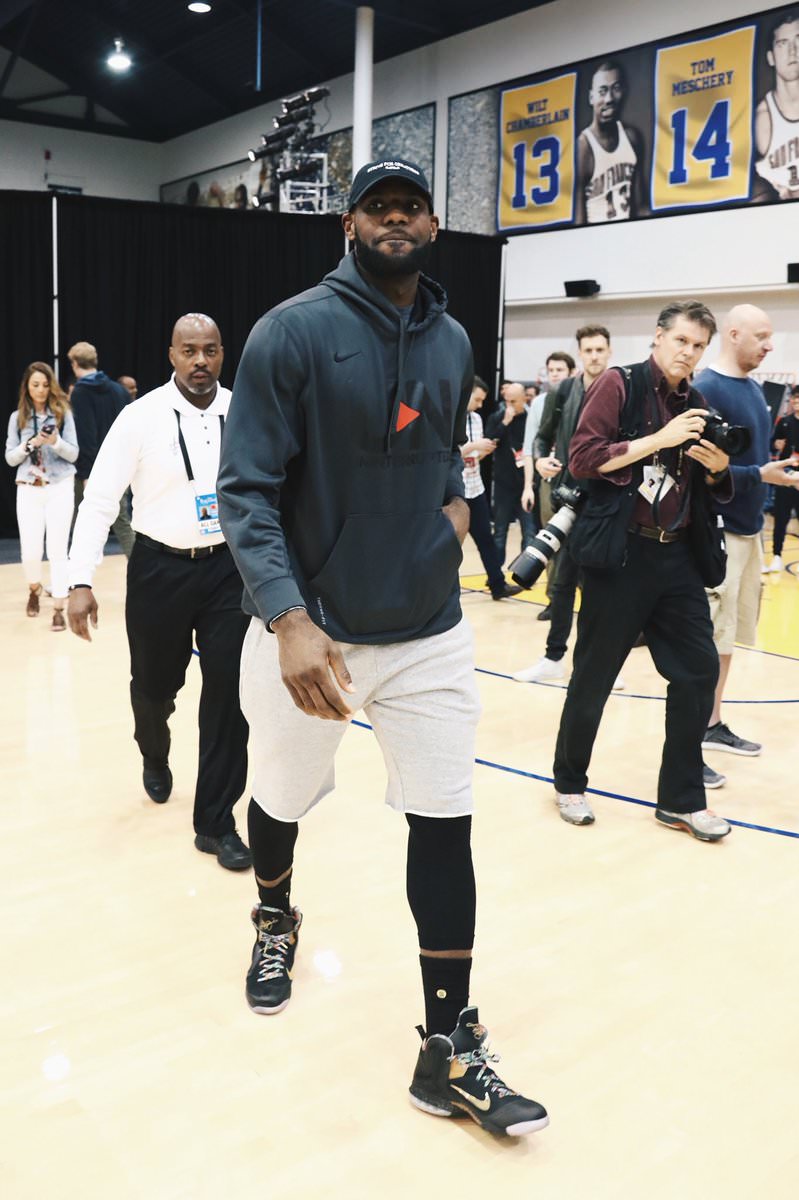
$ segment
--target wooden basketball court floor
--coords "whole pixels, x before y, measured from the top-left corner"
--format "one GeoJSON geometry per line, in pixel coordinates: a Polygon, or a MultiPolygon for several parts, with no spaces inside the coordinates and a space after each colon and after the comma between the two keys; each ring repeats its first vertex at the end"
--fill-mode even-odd
{"type": "MultiPolygon", "coordinates": [[[[252,877],[232,875],[193,848],[191,826],[199,672],[194,661],[173,722],[174,794],[163,808],[144,797],[128,708],[123,559],[109,558],[97,572],[101,625],[91,645],[50,632],[47,602],[39,620],[25,619],[20,568],[0,566],[0,653],[2,657],[2,923],[0,1193],[6,1200],[225,1200],[443,1196],[613,1200],[794,1200],[799,1192],[797,1119],[799,954],[799,807],[796,788],[799,703],[799,579],[789,570],[767,579],[758,647],[735,652],[724,717],[737,732],[765,743],[762,758],[711,757],[729,782],[710,802],[736,824],[727,841],[710,846],[655,825],[652,810],[663,722],[663,686],[645,650],[634,650],[624,670],[628,689],[609,700],[591,771],[597,824],[579,829],[561,822],[552,800],[551,759],[564,688],[514,683],[508,676],[542,654],[547,626],[535,620],[541,597],[497,604],[476,589],[464,593],[464,609],[473,626],[484,715],[478,733],[474,842],[479,894],[473,993],[507,1082],[548,1105],[552,1126],[528,1139],[497,1141],[470,1122],[435,1119],[413,1110],[406,1097],[423,1018],[414,932],[404,896],[405,823],[384,807],[382,758],[368,730],[349,729],[338,760],[338,790],[305,820],[297,851],[295,898],[305,912],[291,1005],[277,1018],[254,1017],[243,1000],[243,976],[251,945],[252,877]]],[[[478,561],[469,542],[463,582],[479,588],[478,561]]],[[[799,570],[799,541],[789,537],[784,558],[799,570]]]]}

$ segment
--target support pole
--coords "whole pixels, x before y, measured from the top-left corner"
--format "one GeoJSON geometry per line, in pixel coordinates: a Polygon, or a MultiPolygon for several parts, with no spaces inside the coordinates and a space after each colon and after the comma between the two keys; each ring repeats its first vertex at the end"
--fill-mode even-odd
{"type": "Polygon", "coordinates": [[[374,11],[371,7],[358,6],[356,13],[356,32],[353,101],[353,137],[352,170],[353,178],[359,168],[372,159],[373,60],[374,11]]]}

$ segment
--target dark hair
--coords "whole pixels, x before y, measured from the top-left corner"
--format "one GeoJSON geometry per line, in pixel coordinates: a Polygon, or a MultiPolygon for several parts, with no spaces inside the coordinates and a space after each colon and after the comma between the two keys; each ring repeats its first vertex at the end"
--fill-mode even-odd
{"type": "Polygon", "coordinates": [[[711,339],[717,331],[717,326],[715,318],[710,310],[701,302],[694,300],[680,302],[674,302],[662,309],[657,319],[657,327],[664,330],[671,329],[679,316],[683,316],[688,320],[701,326],[708,332],[711,339]]]}
{"type": "Polygon", "coordinates": [[[776,38],[776,33],[781,26],[792,24],[799,23],[799,9],[794,9],[776,18],[770,29],[769,40],[769,47],[773,53],[773,50],[776,38]]]}
{"type": "Polygon", "coordinates": [[[608,329],[601,325],[587,325],[578,329],[575,335],[576,340],[579,347],[584,338],[603,336],[610,347],[611,341],[610,334],[608,329]]]}
{"type": "Polygon", "coordinates": [[[570,372],[574,371],[576,366],[574,358],[568,353],[563,351],[556,351],[549,354],[544,362],[547,367],[551,361],[558,361],[563,362],[567,365],[570,372]]]}
{"type": "Polygon", "coordinates": [[[625,70],[622,64],[618,61],[614,59],[605,59],[593,70],[591,77],[591,88],[593,88],[593,80],[598,73],[603,71],[607,72],[613,70],[617,72],[621,83],[626,89],[627,83],[627,79],[625,70]]]}
{"type": "Polygon", "coordinates": [[[473,380],[472,389],[478,388],[488,393],[489,389],[487,384],[479,375],[475,375],[473,380]]]}

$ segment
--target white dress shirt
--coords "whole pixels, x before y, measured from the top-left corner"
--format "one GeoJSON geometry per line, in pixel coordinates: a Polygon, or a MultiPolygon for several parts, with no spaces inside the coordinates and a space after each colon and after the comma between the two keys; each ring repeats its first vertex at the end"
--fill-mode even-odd
{"type": "Polygon", "coordinates": [[[225,540],[221,532],[204,536],[200,531],[195,496],[215,492],[220,457],[221,435],[220,417],[227,415],[231,391],[218,385],[212,404],[202,411],[183,398],[172,377],[170,381],[126,406],[116,419],[100,447],[79,508],[70,553],[69,584],[91,584],[111,525],[118,515],[121,496],[130,485],[133,495],[131,528],[169,546],[182,549],[220,544],[225,540]],[[180,424],[195,480],[190,482],[179,444],[179,431],[176,413],[180,414],[180,424]]]}

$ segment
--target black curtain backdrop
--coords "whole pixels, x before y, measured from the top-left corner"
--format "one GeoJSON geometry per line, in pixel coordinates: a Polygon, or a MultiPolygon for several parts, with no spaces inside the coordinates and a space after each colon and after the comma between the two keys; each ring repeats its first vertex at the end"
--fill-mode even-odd
{"type": "MultiPolygon", "coordinates": [[[[57,197],[57,231],[59,299],[59,378],[65,387],[71,378],[66,353],[74,342],[86,339],[98,348],[100,367],[113,378],[129,373],[137,379],[140,395],[167,380],[170,371],[167,353],[173,323],[183,312],[207,312],[219,325],[225,349],[222,383],[232,386],[238,360],[252,325],[266,310],[319,281],[345,253],[340,217],[228,211],[74,196],[57,197]]],[[[28,362],[37,358],[52,361],[51,197],[38,193],[0,193],[0,262],[5,299],[0,317],[7,412],[15,407],[19,378],[28,362]]],[[[474,347],[476,372],[492,381],[496,358],[503,239],[443,231],[435,245],[430,272],[449,293],[449,312],[465,326],[474,347]]],[[[5,468],[0,495],[0,536],[15,536],[13,472],[5,468]]]]}
{"type": "MultiPolygon", "coordinates": [[[[17,409],[19,385],[25,367],[32,361],[53,362],[52,273],[52,197],[42,192],[0,192],[0,276],[3,298],[0,308],[0,365],[2,397],[2,437],[4,446],[10,414],[17,409]]],[[[0,473],[0,536],[16,536],[14,472],[3,463],[0,473]]]]}

